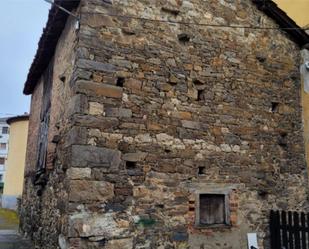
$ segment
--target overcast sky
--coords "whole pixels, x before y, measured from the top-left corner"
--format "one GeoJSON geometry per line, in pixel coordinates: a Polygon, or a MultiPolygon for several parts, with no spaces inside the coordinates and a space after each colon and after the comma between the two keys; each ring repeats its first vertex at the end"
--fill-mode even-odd
{"type": "Polygon", "coordinates": [[[47,20],[50,5],[43,0],[1,0],[0,13],[0,22],[1,26],[0,39],[0,117],[9,115],[5,114],[22,114],[25,112],[29,112],[30,97],[26,96],[22,94],[24,82],[25,82],[29,68],[36,52],[38,42],[47,20]]]}

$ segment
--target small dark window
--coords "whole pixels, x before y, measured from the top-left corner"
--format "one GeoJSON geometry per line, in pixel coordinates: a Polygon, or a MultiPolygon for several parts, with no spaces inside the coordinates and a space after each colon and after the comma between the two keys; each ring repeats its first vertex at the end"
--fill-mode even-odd
{"type": "Polygon", "coordinates": [[[5,158],[1,157],[0,158],[0,165],[4,165],[5,163],[5,158]]]}
{"type": "Polygon", "coordinates": [[[198,168],[198,174],[200,175],[204,175],[206,172],[206,168],[203,166],[202,166],[198,168]]]}
{"type": "Polygon", "coordinates": [[[128,170],[132,170],[136,168],[136,162],[128,161],[126,161],[126,169],[128,170]]]}
{"type": "Polygon", "coordinates": [[[0,178],[0,182],[4,181],[3,180],[3,175],[1,173],[0,178]]]}
{"type": "Polygon", "coordinates": [[[279,103],[277,102],[272,102],[271,105],[271,110],[273,113],[278,112],[279,103]]]}
{"type": "Polygon", "coordinates": [[[200,206],[199,208],[200,212],[199,217],[200,217],[199,221],[200,225],[210,225],[227,224],[226,220],[225,195],[221,194],[201,194],[200,197],[200,206]]]}
{"type": "Polygon", "coordinates": [[[117,80],[116,85],[119,87],[123,87],[125,82],[125,78],[123,77],[118,77],[117,80]]]}
{"type": "Polygon", "coordinates": [[[7,127],[2,127],[2,134],[8,134],[9,132],[9,128],[7,127]]]}
{"type": "Polygon", "coordinates": [[[6,143],[0,143],[0,148],[1,150],[5,150],[6,148],[6,143]]]}
{"type": "Polygon", "coordinates": [[[178,35],[178,39],[181,43],[185,44],[189,42],[191,38],[190,37],[188,34],[183,33],[178,35]]]}
{"type": "Polygon", "coordinates": [[[204,100],[204,90],[198,90],[198,101],[200,101],[204,100]]]}
{"type": "Polygon", "coordinates": [[[65,76],[61,76],[60,78],[61,82],[65,83],[66,81],[66,77],[65,76]]]}

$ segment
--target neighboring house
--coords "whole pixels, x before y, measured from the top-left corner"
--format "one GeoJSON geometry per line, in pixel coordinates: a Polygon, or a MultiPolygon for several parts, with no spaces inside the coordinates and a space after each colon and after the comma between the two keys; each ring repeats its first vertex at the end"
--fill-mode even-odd
{"type": "Polygon", "coordinates": [[[307,0],[299,0],[295,1],[291,0],[276,0],[273,2],[276,2],[280,8],[282,8],[299,26],[304,27],[308,25],[309,23],[309,1],[307,0]]]}
{"type": "Polygon", "coordinates": [[[0,191],[2,194],[3,190],[4,182],[5,168],[8,150],[9,131],[9,126],[6,121],[8,119],[6,118],[0,118],[0,191]]]}
{"type": "Polygon", "coordinates": [[[55,2],[80,17],[79,21],[53,5],[23,92],[32,95],[26,160],[25,183],[21,208],[21,230],[33,239],[38,248],[102,248],[117,249],[188,248],[247,249],[247,232],[258,233],[259,249],[269,249],[269,211],[273,209],[308,211],[308,184],[303,133],[299,67],[301,63],[300,48],[309,43],[309,36],[270,0],[202,1],[154,1],[88,0],[74,1],[56,0],[55,2]],[[278,27],[288,28],[282,32],[278,27]]]}
{"type": "Polygon", "coordinates": [[[4,208],[17,210],[17,198],[21,197],[23,189],[24,178],[24,174],[26,150],[28,130],[29,116],[27,115],[23,115],[21,116],[12,117],[7,120],[7,124],[10,125],[10,132],[9,145],[8,156],[6,166],[6,172],[4,180],[4,188],[2,198],[2,207],[4,208]]]}

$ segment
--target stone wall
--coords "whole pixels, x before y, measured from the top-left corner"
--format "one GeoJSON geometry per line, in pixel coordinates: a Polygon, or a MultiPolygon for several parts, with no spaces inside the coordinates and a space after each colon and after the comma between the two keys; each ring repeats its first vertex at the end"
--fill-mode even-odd
{"type": "MultiPolygon", "coordinates": [[[[81,22],[76,49],[75,68],[67,72],[72,75],[70,83],[63,91],[53,91],[55,101],[59,97],[69,101],[60,106],[67,115],[57,117],[66,128],[60,128],[54,161],[49,180],[43,192],[43,202],[34,199],[31,191],[23,197],[34,203],[26,206],[35,210],[33,217],[37,218],[40,210],[47,215],[41,215],[41,237],[33,237],[40,243],[45,243],[44,248],[55,248],[58,236],[62,248],[106,248],[110,249],[191,248],[246,249],[246,232],[257,232],[261,249],[268,249],[268,215],[270,209],[307,210],[307,178],[301,117],[299,64],[300,60],[299,48],[283,33],[277,30],[259,30],[243,28],[211,27],[153,21],[164,20],[191,23],[214,23],[220,25],[272,26],[277,25],[248,1],[184,1],[112,1],[88,0],[81,3],[81,22]],[[196,225],[195,217],[199,208],[197,196],[201,193],[213,193],[226,192],[230,224],[226,226],[202,227],[196,225]],[[127,15],[140,17],[144,19],[122,17],[127,15]],[[33,207],[39,203],[43,203],[43,207],[33,207]],[[55,220],[61,228],[55,229],[55,220]]],[[[27,189],[32,189],[30,182],[27,189]]]]}

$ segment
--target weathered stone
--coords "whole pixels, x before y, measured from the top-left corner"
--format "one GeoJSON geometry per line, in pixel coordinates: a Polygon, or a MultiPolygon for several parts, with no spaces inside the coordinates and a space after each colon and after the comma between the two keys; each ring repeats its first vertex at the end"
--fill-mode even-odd
{"type": "Polygon", "coordinates": [[[138,80],[130,78],[131,79],[126,80],[124,86],[127,88],[137,90],[141,90],[142,84],[143,83],[138,80]]]}
{"type": "Polygon", "coordinates": [[[93,70],[105,72],[116,72],[118,68],[113,65],[105,63],[89,60],[83,59],[79,59],[77,62],[77,67],[84,69],[88,69],[93,70]]]}
{"type": "Polygon", "coordinates": [[[132,116],[132,111],[130,109],[122,108],[106,108],[105,110],[105,114],[106,116],[115,117],[123,117],[128,118],[132,116]]]}
{"type": "Polygon", "coordinates": [[[70,223],[69,237],[94,237],[101,236],[105,238],[110,238],[117,237],[123,234],[125,230],[117,227],[117,224],[111,213],[102,214],[84,213],[72,215],[68,218],[70,223]]]}
{"type": "Polygon", "coordinates": [[[99,202],[105,201],[111,199],[114,195],[114,188],[113,184],[106,182],[100,181],[78,180],[71,180],[70,183],[69,201],[74,202],[82,203],[86,203],[94,201],[101,201],[99,202]]]}
{"type": "Polygon", "coordinates": [[[122,159],[126,161],[136,162],[140,161],[144,161],[147,155],[147,153],[141,152],[137,152],[135,153],[131,153],[123,154],[122,159]]]}
{"type": "Polygon", "coordinates": [[[120,156],[121,158],[121,154],[120,151],[110,149],[106,148],[101,148],[93,146],[83,145],[73,145],[72,148],[72,166],[77,167],[105,167],[118,168],[121,161],[120,156]]]}
{"type": "Polygon", "coordinates": [[[119,120],[115,118],[109,117],[104,117],[89,115],[75,115],[73,119],[73,120],[77,126],[78,125],[86,127],[93,128],[108,129],[117,127],[119,124],[119,120]]]}
{"type": "Polygon", "coordinates": [[[75,89],[76,93],[81,93],[93,95],[98,96],[102,96],[114,98],[122,98],[123,89],[120,87],[115,86],[106,84],[98,83],[91,81],[77,81],[75,85],[75,89]]]}
{"type": "Polygon", "coordinates": [[[68,178],[73,180],[84,179],[90,179],[91,177],[91,169],[89,168],[70,168],[67,170],[68,178]]]}
{"type": "Polygon", "coordinates": [[[182,126],[186,128],[192,129],[196,129],[198,130],[202,128],[201,124],[198,122],[186,120],[182,120],[181,123],[182,121],[182,126]]]}
{"type": "Polygon", "coordinates": [[[104,111],[104,107],[103,104],[102,104],[95,102],[90,102],[89,105],[89,114],[92,115],[102,115],[104,111]]]}
{"type": "Polygon", "coordinates": [[[107,249],[133,249],[133,239],[131,238],[124,238],[126,239],[122,239],[112,240],[108,241],[105,247],[107,249]]]}

